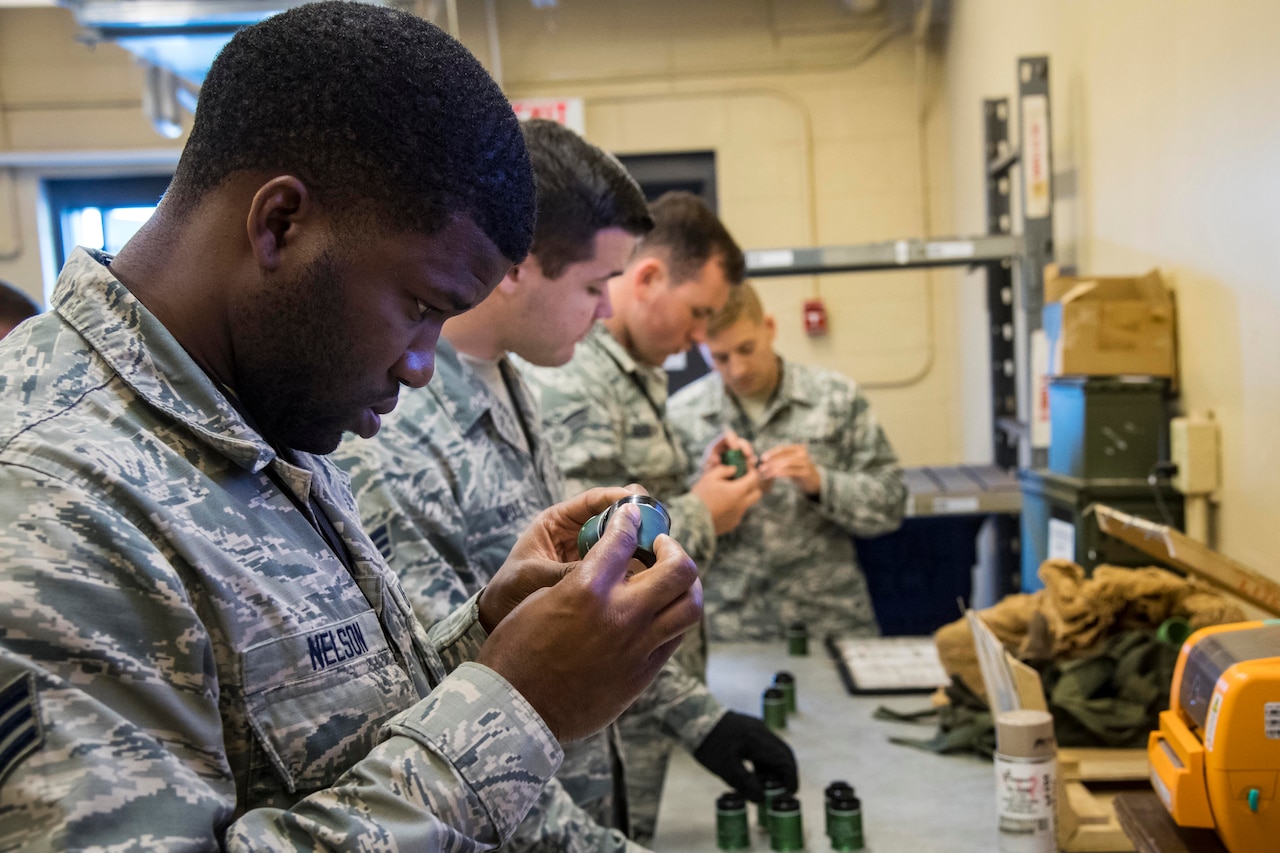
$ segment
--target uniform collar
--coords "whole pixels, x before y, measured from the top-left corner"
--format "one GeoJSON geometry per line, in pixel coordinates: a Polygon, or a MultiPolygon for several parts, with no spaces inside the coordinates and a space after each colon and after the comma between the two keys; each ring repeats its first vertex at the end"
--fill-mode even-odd
{"type": "Polygon", "coordinates": [[[487,387],[461,359],[456,349],[442,336],[438,341],[435,362],[436,369],[433,380],[428,387],[445,403],[445,410],[451,413],[455,422],[465,434],[496,404],[487,387]]]}
{"type": "Polygon", "coordinates": [[[54,312],[61,316],[140,398],[187,427],[203,441],[236,464],[257,473],[277,456],[273,448],[252,429],[166,328],[109,270],[110,255],[77,247],[59,277],[52,299],[54,312]]]}
{"type": "Polygon", "coordinates": [[[623,373],[633,375],[642,383],[647,394],[657,407],[664,405],[667,398],[667,375],[662,368],[642,364],[635,360],[620,342],[619,343],[603,322],[597,321],[585,339],[583,344],[597,348],[614,363],[623,373]]]}
{"type": "MultiPolygon", "coordinates": [[[[455,347],[442,337],[438,342],[436,356],[436,377],[429,386],[438,396],[462,433],[468,433],[487,413],[503,404],[496,400],[488,387],[460,357],[455,347]]],[[[530,402],[527,398],[518,372],[505,353],[498,360],[498,367],[512,393],[513,403],[522,410],[514,413],[519,418],[527,418],[530,412],[530,402]]],[[[511,419],[491,414],[491,419],[500,432],[511,419]]],[[[514,446],[521,446],[520,437],[503,433],[503,437],[514,446]]]]}
{"type": "Polygon", "coordinates": [[[606,354],[626,373],[643,373],[647,368],[641,366],[616,339],[603,322],[597,321],[593,326],[582,343],[599,348],[606,354]]]}
{"type": "Polygon", "coordinates": [[[823,401],[823,390],[809,371],[798,370],[788,364],[786,360],[779,356],[780,386],[774,398],[774,404],[782,402],[793,403],[806,406],[817,406],[823,401]]]}
{"type": "MultiPolygon", "coordinates": [[[[819,405],[822,401],[823,390],[807,371],[797,370],[782,357],[778,355],[780,380],[778,388],[764,411],[762,422],[767,421],[776,412],[792,404],[808,407],[819,405]]],[[[700,396],[695,404],[700,414],[710,417],[729,407],[740,409],[736,399],[717,373],[713,383],[713,391],[700,396]]]]}

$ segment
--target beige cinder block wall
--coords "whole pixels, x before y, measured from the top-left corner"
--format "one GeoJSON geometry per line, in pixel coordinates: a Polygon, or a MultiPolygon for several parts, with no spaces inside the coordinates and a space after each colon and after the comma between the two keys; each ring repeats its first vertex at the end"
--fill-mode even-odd
{"type": "MultiPolygon", "coordinates": [[[[1280,28],[1280,4],[1259,0],[1224,3],[1205,0],[1090,2],[1083,0],[962,0],[954,5],[945,58],[955,221],[962,230],[980,228],[983,219],[981,178],[967,166],[980,160],[981,124],[973,105],[981,96],[1015,92],[1013,76],[1017,56],[1044,53],[1051,57],[1055,170],[1075,192],[1056,207],[1059,256],[1090,273],[1130,274],[1159,265],[1178,292],[1184,407],[1215,411],[1222,428],[1222,484],[1218,546],[1229,555],[1275,578],[1280,578],[1280,493],[1275,486],[1280,464],[1280,292],[1277,229],[1280,225],[1280,57],[1273,45],[1280,28]]],[[[961,286],[961,315],[973,316],[975,293],[961,286]]],[[[966,363],[963,388],[978,388],[986,379],[966,363]]],[[[961,323],[962,351],[975,344],[971,324],[961,323]]]]}
{"type": "MultiPolygon", "coordinates": [[[[856,243],[945,232],[950,213],[946,122],[939,102],[937,27],[923,77],[911,30],[910,4],[886,0],[878,13],[854,14],[849,5],[829,0],[647,0],[594,0],[538,10],[527,0],[500,0],[495,4],[499,52],[492,52],[484,2],[459,2],[459,37],[496,72],[500,57],[502,83],[511,97],[564,96],[584,98],[587,136],[606,148],[625,154],[702,150],[716,152],[720,213],[745,248],[762,248],[856,243]],[[929,134],[927,167],[922,169],[921,133],[929,134]]],[[[760,280],[767,307],[779,317],[781,349],[788,357],[829,366],[863,382],[903,459],[911,464],[958,462],[969,410],[985,411],[986,395],[968,401],[957,395],[959,362],[955,291],[947,277],[910,272],[760,280]],[[826,300],[831,332],[826,338],[808,338],[801,329],[801,302],[815,295],[826,300]]],[[[173,145],[152,132],[141,112],[141,75],[129,54],[107,44],[90,49],[74,41],[76,26],[67,9],[0,9],[0,147],[7,151],[154,148],[173,145]]],[[[38,172],[22,169],[0,174],[15,186],[0,216],[0,273],[39,293],[45,271],[38,250],[38,172]]],[[[425,0],[414,5],[418,12],[447,27],[444,4],[425,0]]],[[[986,457],[989,435],[975,455],[986,457]]]]}

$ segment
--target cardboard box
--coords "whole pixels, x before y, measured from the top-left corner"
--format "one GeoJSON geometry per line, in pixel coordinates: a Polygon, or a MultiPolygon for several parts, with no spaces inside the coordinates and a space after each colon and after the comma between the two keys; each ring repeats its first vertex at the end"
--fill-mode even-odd
{"type": "Polygon", "coordinates": [[[1056,266],[1050,265],[1045,272],[1043,326],[1049,345],[1048,375],[1144,375],[1173,378],[1176,374],[1175,317],[1173,297],[1156,269],[1140,277],[1072,277],[1059,275],[1056,266]]]}
{"type": "Polygon", "coordinates": [[[1130,515],[1105,504],[1099,503],[1092,507],[1101,532],[1121,540],[1193,577],[1207,582],[1216,589],[1233,596],[1263,611],[1270,617],[1280,617],[1280,584],[1168,526],[1130,515]]]}

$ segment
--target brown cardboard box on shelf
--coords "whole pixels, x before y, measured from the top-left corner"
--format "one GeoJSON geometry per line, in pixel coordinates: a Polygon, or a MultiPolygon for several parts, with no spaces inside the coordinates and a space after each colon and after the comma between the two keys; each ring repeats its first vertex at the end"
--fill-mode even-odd
{"type": "Polygon", "coordinates": [[[1060,275],[1055,264],[1045,269],[1043,325],[1049,346],[1048,375],[1144,375],[1174,378],[1176,371],[1174,298],[1155,269],[1140,277],[1077,277],[1060,275]]]}

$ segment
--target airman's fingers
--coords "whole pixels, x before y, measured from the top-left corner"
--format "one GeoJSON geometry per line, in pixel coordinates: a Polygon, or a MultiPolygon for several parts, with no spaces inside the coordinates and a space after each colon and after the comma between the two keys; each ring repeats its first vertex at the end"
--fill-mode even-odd
{"type": "Polygon", "coordinates": [[[592,517],[617,501],[633,493],[630,488],[612,487],[598,487],[587,490],[552,507],[548,512],[557,514],[566,522],[580,526],[592,517]]]}
{"type": "Polygon", "coordinates": [[[654,565],[646,571],[631,578],[628,587],[634,596],[641,596],[650,612],[657,613],[686,593],[697,581],[697,568],[695,563],[678,543],[668,535],[662,534],[655,538],[653,550],[657,559],[654,565]]]}
{"type": "Polygon", "coordinates": [[[629,564],[636,551],[641,517],[639,508],[631,503],[620,507],[611,514],[608,525],[597,543],[591,549],[580,565],[579,572],[583,582],[599,589],[615,585],[626,576],[629,564]]]}

